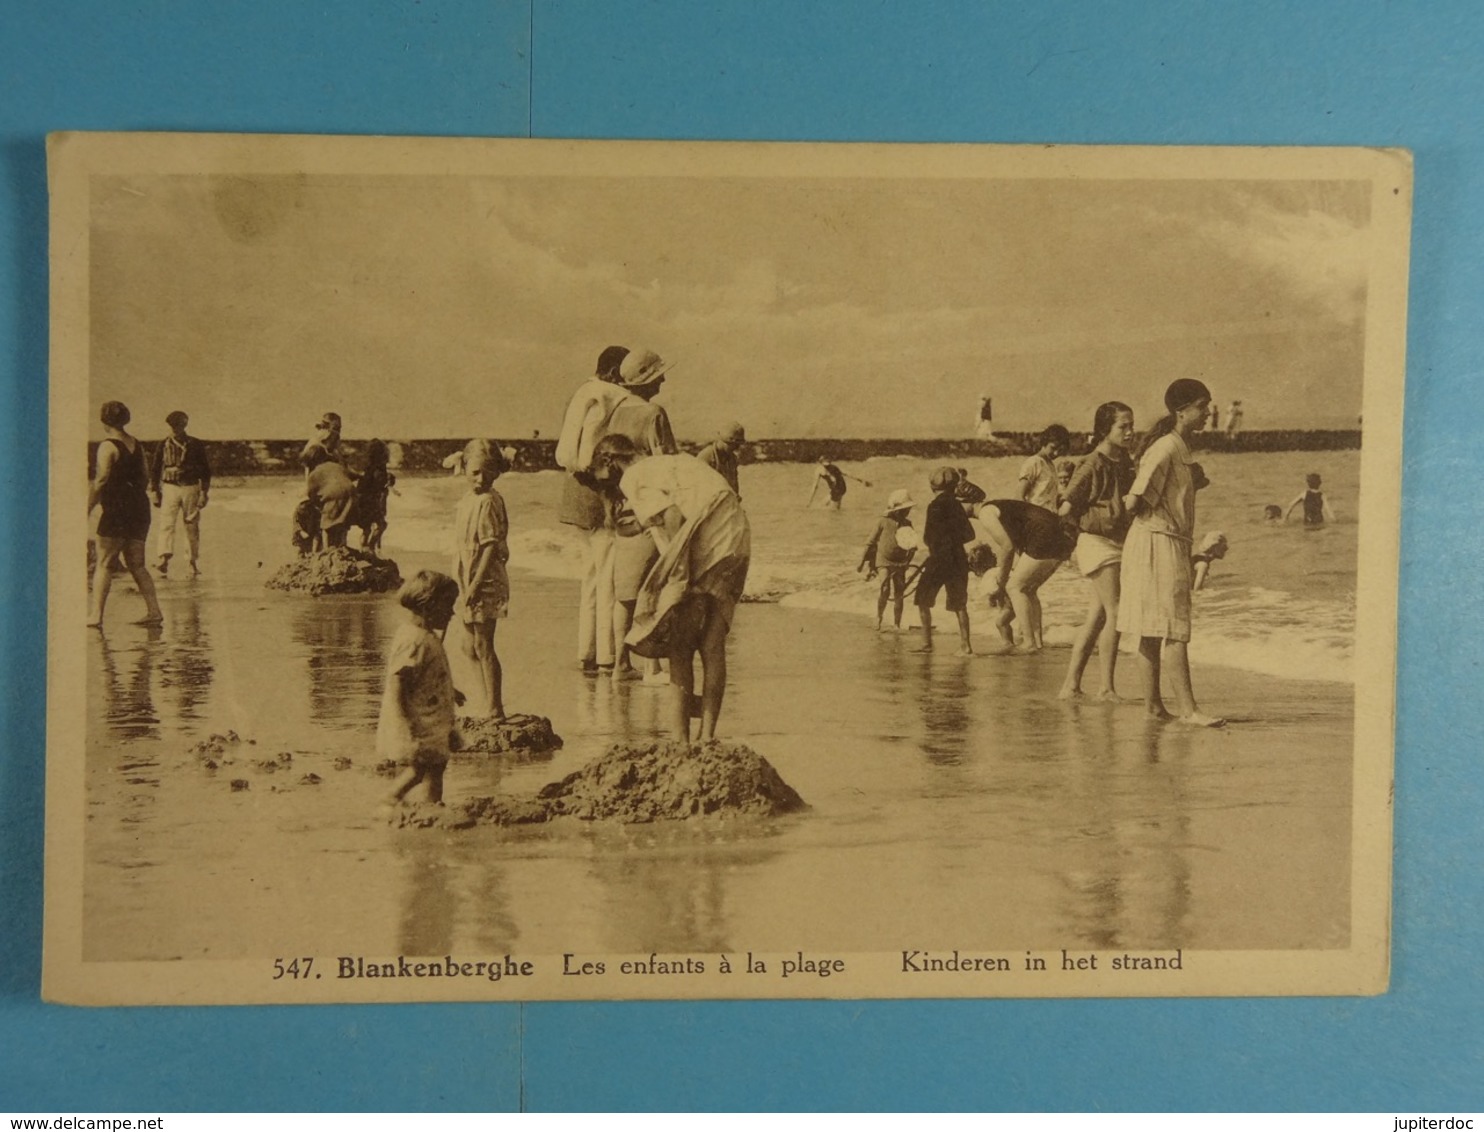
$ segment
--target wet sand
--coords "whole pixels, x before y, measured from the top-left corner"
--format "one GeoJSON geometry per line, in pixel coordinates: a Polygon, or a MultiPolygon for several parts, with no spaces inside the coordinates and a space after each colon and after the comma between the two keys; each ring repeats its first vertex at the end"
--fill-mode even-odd
{"type": "MultiPolygon", "coordinates": [[[[261,588],[282,555],[260,564],[248,548],[278,544],[284,524],[262,516],[207,511],[205,578],[162,583],[163,631],[124,626],[139,600],[123,582],[114,589],[106,633],[84,633],[89,678],[84,949],[87,960],[253,958],[277,954],[738,950],[948,948],[1304,949],[1348,945],[1353,692],[1348,684],[1284,681],[1208,666],[1194,674],[1203,706],[1234,721],[1222,732],[1148,722],[1140,706],[1057,702],[1066,653],[965,659],[912,652],[918,633],[876,634],[857,616],[755,604],[741,606],[730,642],[731,681],[721,730],[766,757],[812,808],[780,819],[628,826],[580,824],[458,831],[391,829],[377,807],[390,781],[375,773],[374,732],[386,643],[403,613],[391,597],[301,597],[261,588]],[[248,740],[232,765],[205,770],[191,745],[229,727],[248,740]],[[258,768],[287,750],[290,767],[258,768]]],[[[572,659],[576,583],[513,572],[513,615],[497,635],[510,709],[549,716],[566,746],[549,757],[459,759],[448,770],[448,798],[531,792],[587,764],[617,739],[645,740],[662,734],[667,690],[584,678],[572,659]]],[[[398,554],[404,575],[442,559],[398,554]]],[[[1124,659],[1124,691],[1133,692],[1135,671],[1124,659]]]]}

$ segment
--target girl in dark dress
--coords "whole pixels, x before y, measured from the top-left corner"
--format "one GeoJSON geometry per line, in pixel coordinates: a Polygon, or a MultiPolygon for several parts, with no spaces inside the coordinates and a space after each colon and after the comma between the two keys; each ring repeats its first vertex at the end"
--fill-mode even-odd
{"type": "Polygon", "coordinates": [[[100,628],[111,583],[113,563],[120,559],[129,571],[147,605],[147,615],[138,623],[155,626],[164,622],[153,581],[146,568],[146,542],[152,513],[148,493],[148,474],[142,443],[124,430],[131,417],[128,408],[118,401],[104,403],[99,416],[105,428],[105,438],[97,449],[95,475],[88,494],[88,511],[102,507],[96,530],[97,553],[88,626],[100,628]]]}

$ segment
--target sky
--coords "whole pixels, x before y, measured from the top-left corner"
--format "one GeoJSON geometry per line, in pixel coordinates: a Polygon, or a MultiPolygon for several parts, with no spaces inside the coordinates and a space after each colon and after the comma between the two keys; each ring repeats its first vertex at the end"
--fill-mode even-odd
{"type": "Polygon", "coordinates": [[[346,437],[555,436],[567,401],[608,344],[653,348],[673,364],[661,396],[680,439],[703,440],[734,419],[754,437],[956,437],[970,434],[981,393],[993,395],[997,428],[1035,431],[1054,421],[1085,430],[1102,400],[1127,401],[1141,424],[1153,423],[1166,384],[1183,375],[1203,378],[1223,405],[1240,396],[1249,427],[1353,427],[1360,410],[1370,184],[1359,182],[786,178],[129,175],[93,178],[90,238],[90,399],[129,403],[140,436],[163,434],[166,412],[185,408],[195,434],[210,438],[300,438],[327,409],[344,416],[346,437]]]}

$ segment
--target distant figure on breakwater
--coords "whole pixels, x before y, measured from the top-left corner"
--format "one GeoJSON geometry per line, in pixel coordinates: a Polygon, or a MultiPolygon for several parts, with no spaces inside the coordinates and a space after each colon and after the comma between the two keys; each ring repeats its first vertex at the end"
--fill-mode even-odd
{"type": "Polygon", "coordinates": [[[1225,433],[1228,438],[1234,438],[1241,430],[1244,413],[1241,400],[1233,400],[1227,415],[1227,421],[1225,433]]]}
{"type": "Polygon", "coordinates": [[[992,399],[987,393],[979,397],[979,406],[975,421],[974,434],[976,438],[984,440],[991,440],[995,439],[993,426],[992,399]]]}
{"type": "Polygon", "coordinates": [[[1306,476],[1306,490],[1298,495],[1286,508],[1283,517],[1285,523],[1296,508],[1303,506],[1303,523],[1306,528],[1322,527],[1326,522],[1335,522],[1334,515],[1329,506],[1321,489],[1321,476],[1316,473],[1311,473],[1306,476]]]}

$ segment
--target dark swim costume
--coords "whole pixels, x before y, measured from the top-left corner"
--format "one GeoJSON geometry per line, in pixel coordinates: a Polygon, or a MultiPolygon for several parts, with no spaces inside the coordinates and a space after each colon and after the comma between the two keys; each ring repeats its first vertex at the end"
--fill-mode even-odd
{"type": "Polygon", "coordinates": [[[137,441],[133,453],[119,440],[109,438],[104,442],[113,444],[118,450],[118,455],[99,494],[101,513],[96,532],[101,537],[143,541],[147,538],[151,520],[151,507],[147,490],[148,476],[142,443],[137,441]]]}
{"type": "Polygon", "coordinates": [[[838,467],[831,463],[825,463],[822,468],[822,474],[825,479],[831,502],[839,502],[846,493],[847,487],[846,479],[838,467]]]}
{"type": "Polygon", "coordinates": [[[1016,500],[994,500],[989,503],[999,512],[1000,521],[1016,550],[1030,558],[1049,561],[1059,561],[1070,557],[1076,542],[1076,530],[1053,512],[1033,504],[1016,500]]]}

